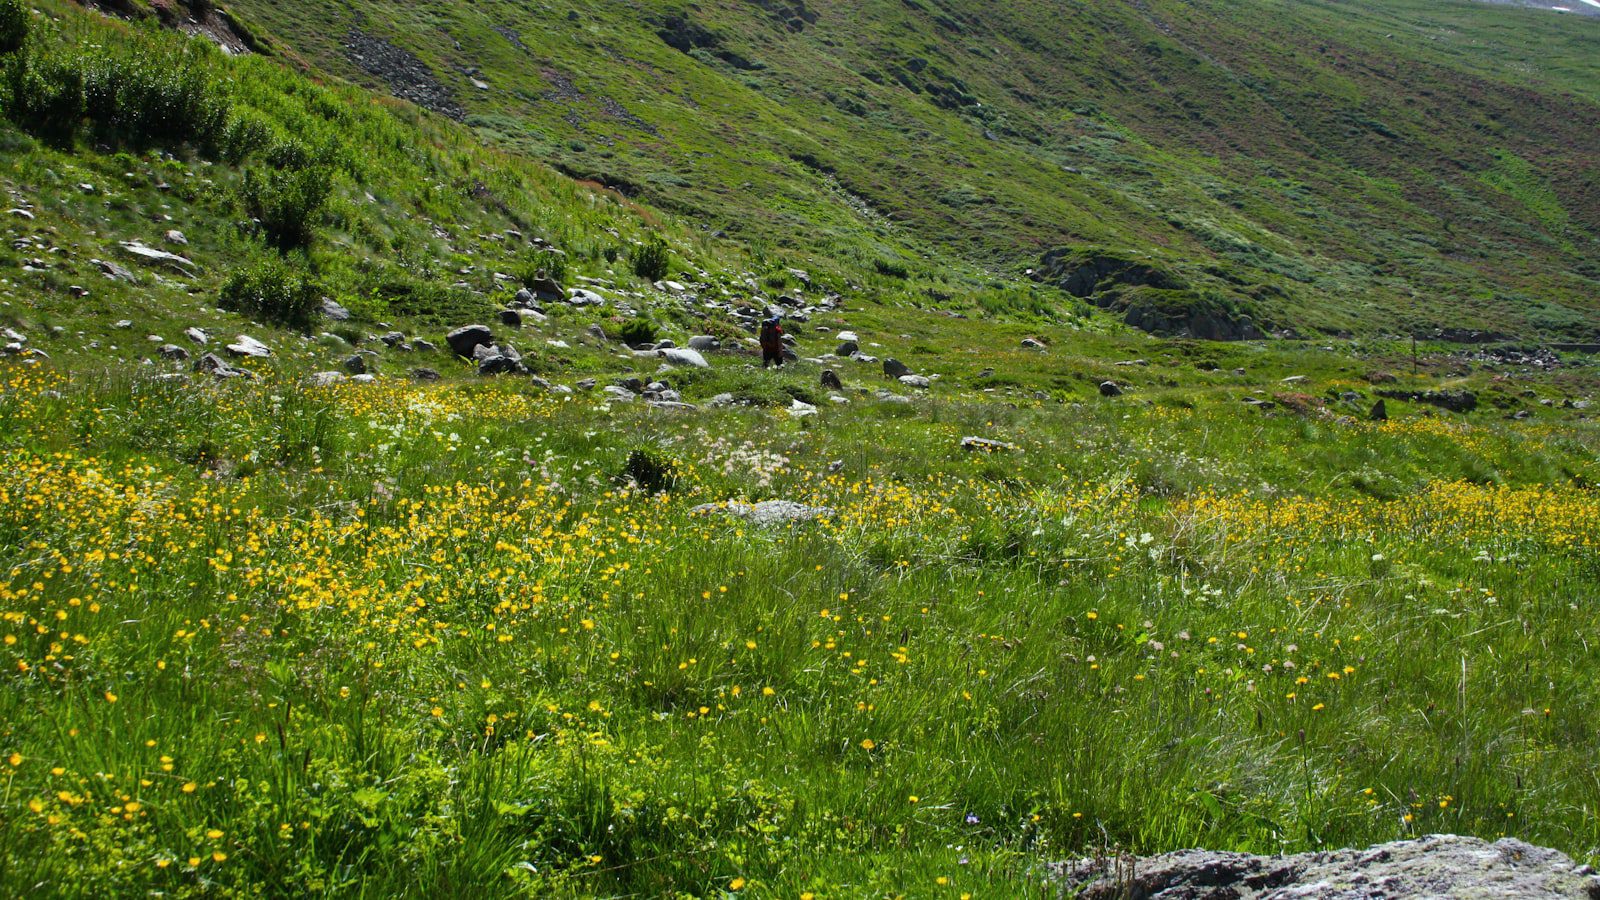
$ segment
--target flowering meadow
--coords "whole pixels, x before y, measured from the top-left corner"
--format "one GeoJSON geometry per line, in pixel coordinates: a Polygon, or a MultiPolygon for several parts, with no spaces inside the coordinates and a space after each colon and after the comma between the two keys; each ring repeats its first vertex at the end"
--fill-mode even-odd
{"type": "Polygon", "coordinates": [[[799,421],[779,407],[682,414],[498,385],[178,383],[5,364],[0,390],[0,893],[218,895],[990,896],[1055,895],[1043,864],[1084,854],[1202,846],[1268,852],[1347,846],[1435,832],[1517,836],[1593,860],[1600,851],[1600,493],[1600,435],[1589,425],[1412,418],[1385,423],[1254,416],[1218,405],[1008,405],[975,397],[855,406],[799,421]],[[816,522],[762,528],[700,504],[776,498],[828,508],[816,522]],[[644,488],[622,476],[630,454],[645,454],[671,476],[644,488]],[[967,433],[1013,443],[1017,451],[964,452],[967,433]]]}

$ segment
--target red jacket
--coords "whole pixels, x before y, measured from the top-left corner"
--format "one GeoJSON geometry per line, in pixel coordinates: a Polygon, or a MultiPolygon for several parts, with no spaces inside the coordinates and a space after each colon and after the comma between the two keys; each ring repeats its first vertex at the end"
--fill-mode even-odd
{"type": "Polygon", "coordinates": [[[779,325],[763,326],[760,335],[760,343],[763,350],[770,351],[781,351],[783,330],[779,325]]]}

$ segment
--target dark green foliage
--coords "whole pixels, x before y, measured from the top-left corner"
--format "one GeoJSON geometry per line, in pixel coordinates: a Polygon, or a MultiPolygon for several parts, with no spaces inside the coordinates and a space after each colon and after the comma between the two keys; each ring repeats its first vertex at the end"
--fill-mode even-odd
{"type": "Polygon", "coordinates": [[[653,234],[648,240],[634,248],[632,256],[632,269],[635,275],[653,282],[666,276],[670,267],[670,252],[665,241],[653,234]]]}
{"type": "Polygon", "coordinates": [[[70,145],[82,123],[84,112],[83,73],[72,58],[50,54],[26,52],[10,56],[5,67],[7,116],[21,128],[49,143],[59,145],[70,145]]]}
{"type": "Polygon", "coordinates": [[[30,25],[29,18],[31,14],[27,5],[20,0],[0,0],[0,54],[12,54],[22,49],[26,42],[30,25]]]}
{"type": "Polygon", "coordinates": [[[16,28],[0,8],[0,48],[15,42],[6,63],[6,113],[20,127],[53,144],[70,145],[84,129],[95,142],[120,147],[178,150],[188,147],[214,153],[228,133],[230,98],[215,76],[213,54],[206,45],[161,34],[138,36],[135,40],[117,45],[56,48],[16,41],[16,28]]]}
{"type": "Polygon", "coordinates": [[[625,462],[621,475],[622,479],[630,481],[644,491],[654,494],[670,491],[676,484],[678,478],[676,461],[654,449],[641,447],[631,450],[625,462]]]}
{"type": "Polygon", "coordinates": [[[269,245],[283,252],[308,248],[313,239],[315,226],[332,189],[332,169],[314,165],[297,169],[254,169],[246,171],[240,192],[246,213],[255,221],[261,235],[269,245]]]}
{"type": "Polygon", "coordinates": [[[902,263],[883,259],[874,259],[873,264],[875,271],[884,276],[900,279],[906,279],[910,277],[909,269],[902,263]]]}
{"type": "Polygon", "coordinates": [[[317,284],[301,269],[281,259],[266,257],[248,267],[237,270],[222,284],[220,301],[223,308],[234,310],[257,320],[303,330],[309,327],[312,316],[319,304],[320,290],[317,284]]]}
{"type": "Polygon", "coordinates": [[[228,122],[229,100],[213,74],[206,45],[192,41],[173,48],[164,42],[151,42],[126,52],[101,52],[83,55],[85,112],[95,140],[118,146],[179,148],[188,145],[212,150],[220,143],[228,122]]]}
{"type": "Polygon", "coordinates": [[[605,329],[609,336],[630,346],[637,346],[654,342],[656,338],[657,326],[650,318],[643,316],[629,319],[618,324],[609,324],[605,329]]]}

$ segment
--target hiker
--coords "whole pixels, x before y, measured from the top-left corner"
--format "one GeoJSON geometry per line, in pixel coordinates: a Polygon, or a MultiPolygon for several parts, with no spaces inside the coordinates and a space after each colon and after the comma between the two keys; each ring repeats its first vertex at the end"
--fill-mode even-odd
{"type": "Polygon", "coordinates": [[[759,338],[763,360],[763,369],[767,368],[768,364],[772,363],[781,368],[784,362],[783,351],[782,330],[779,316],[774,316],[763,321],[759,338]]]}

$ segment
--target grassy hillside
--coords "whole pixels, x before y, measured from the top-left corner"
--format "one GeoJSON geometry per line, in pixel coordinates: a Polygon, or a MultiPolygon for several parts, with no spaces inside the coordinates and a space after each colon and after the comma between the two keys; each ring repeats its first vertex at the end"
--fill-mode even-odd
{"type": "MultiPolygon", "coordinates": [[[[860,265],[898,256],[915,271],[954,273],[968,265],[1015,278],[1056,246],[1141,254],[1188,286],[1183,302],[1219,301],[1279,328],[1374,332],[1449,325],[1527,337],[1594,333],[1600,200],[1590,146],[1600,118],[1593,77],[1600,27],[1519,10],[1474,3],[1164,3],[1098,4],[915,2],[622,3],[601,2],[297,5],[244,1],[235,7],[310,65],[386,90],[423,97],[492,140],[695,217],[757,246],[788,245],[860,265]],[[377,50],[388,43],[416,63],[406,68],[377,50]]],[[[1139,298],[1101,297],[1121,312],[1139,298]]]]}

